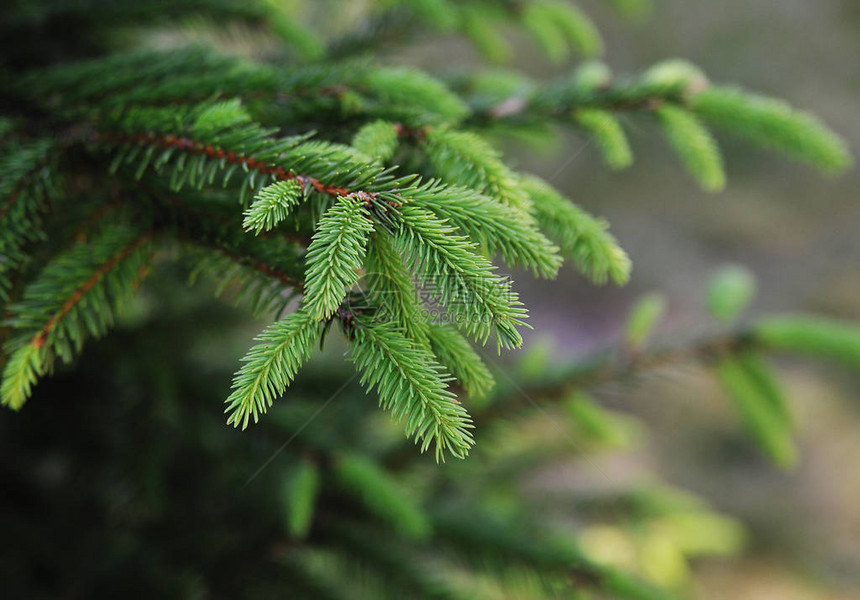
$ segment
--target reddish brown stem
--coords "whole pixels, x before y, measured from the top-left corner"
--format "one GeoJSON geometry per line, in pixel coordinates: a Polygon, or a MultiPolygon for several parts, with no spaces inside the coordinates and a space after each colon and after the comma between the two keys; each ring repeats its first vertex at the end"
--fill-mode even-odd
{"type": "Polygon", "coordinates": [[[251,170],[256,170],[261,173],[285,181],[291,180],[298,181],[304,193],[308,185],[320,193],[336,196],[347,196],[355,192],[347,188],[327,184],[316,178],[295,173],[280,166],[271,165],[254,157],[217,147],[186,137],[169,134],[121,134],[106,132],[94,132],[94,138],[98,141],[103,141],[111,143],[129,143],[141,145],[155,145],[165,148],[174,148],[191,154],[204,155],[214,159],[222,159],[231,164],[240,164],[251,170]]]}
{"type": "Polygon", "coordinates": [[[140,236],[127,245],[102,265],[82,284],[72,294],[58,311],[31,340],[31,344],[41,348],[47,337],[60,321],[83,299],[84,295],[96,285],[118,264],[138,248],[152,238],[153,233],[149,232],[140,236]]]}

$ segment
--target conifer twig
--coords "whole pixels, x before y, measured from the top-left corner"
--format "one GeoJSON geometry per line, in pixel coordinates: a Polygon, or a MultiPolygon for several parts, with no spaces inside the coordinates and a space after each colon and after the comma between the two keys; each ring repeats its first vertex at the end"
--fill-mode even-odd
{"type": "Polygon", "coordinates": [[[346,196],[356,192],[344,187],[329,185],[314,177],[298,174],[277,165],[271,165],[254,157],[201,142],[185,136],[149,134],[139,134],[135,135],[96,131],[92,133],[92,140],[117,144],[154,145],[166,148],[170,148],[196,155],[204,155],[214,159],[222,159],[230,164],[239,164],[250,170],[255,170],[265,175],[269,175],[280,181],[298,181],[301,186],[302,192],[309,187],[320,193],[335,196],[346,196]]]}
{"type": "Polygon", "coordinates": [[[550,374],[544,381],[527,383],[515,392],[506,391],[502,400],[494,406],[512,408],[518,404],[517,398],[523,396],[556,399],[566,395],[577,388],[590,387],[620,381],[643,372],[660,369],[671,365],[697,360],[709,362],[721,356],[732,355],[744,350],[767,348],[766,344],[755,336],[749,327],[737,331],[699,339],[691,342],[656,347],[652,349],[632,350],[623,347],[596,352],[560,371],[550,374]]]}
{"type": "Polygon", "coordinates": [[[45,340],[56,325],[84,299],[85,295],[103,279],[117,265],[133,252],[151,239],[154,234],[151,230],[135,238],[95,271],[90,277],[77,288],[65,302],[57,313],[53,315],[33,338],[30,343],[38,347],[42,346],[45,340]]]}

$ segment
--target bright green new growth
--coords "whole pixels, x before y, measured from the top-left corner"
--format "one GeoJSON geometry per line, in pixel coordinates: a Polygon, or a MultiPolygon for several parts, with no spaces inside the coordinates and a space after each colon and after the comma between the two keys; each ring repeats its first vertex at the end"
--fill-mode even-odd
{"type": "Polygon", "coordinates": [[[20,409],[31,395],[32,390],[39,378],[45,374],[46,367],[40,355],[41,351],[37,345],[31,343],[23,346],[11,354],[7,360],[0,389],[0,396],[4,405],[16,410],[20,409]]]}
{"type": "Polygon", "coordinates": [[[438,358],[442,366],[448,369],[469,395],[471,400],[480,399],[487,395],[494,384],[494,378],[484,363],[466,339],[450,324],[433,325],[428,329],[427,334],[431,350],[438,358]]]}
{"type": "Polygon", "coordinates": [[[392,322],[417,344],[426,346],[430,327],[424,306],[420,299],[411,274],[404,264],[402,256],[397,252],[392,239],[381,225],[377,225],[369,249],[366,263],[367,267],[366,279],[368,286],[368,294],[372,302],[379,307],[378,317],[392,322]]]}
{"type": "Polygon", "coordinates": [[[565,33],[558,24],[548,2],[530,2],[525,7],[523,14],[523,24],[530,32],[546,54],[553,62],[560,63],[568,57],[569,49],[565,33]]]}
{"type": "Polygon", "coordinates": [[[498,16],[500,11],[490,3],[481,4],[473,3],[465,3],[460,10],[461,28],[487,60],[496,63],[508,62],[511,55],[511,47],[499,30],[498,16]]]}
{"type": "Polygon", "coordinates": [[[708,131],[695,116],[679,108],[666,104],[656,110],[656,114],[669,141],[678,154],[689,173],[698,181],[705,190],[714,192],[721,191],[726,183],[722,157],[715,141],[708,131]]]}
{"type": "Polygon", "coordinates": [[[509,265],[530,268],[535,276],[550,278],[555,277],[563,261],[559,248],[544,236],[537,223],[530,215],[514,210],[497,200],[471,191],[467,188],[446,187],[430,184],[421,193],[412,195],[411,204],[431,211],[441,219],[447,220],[491,253],[499,252],[509,265]]]}
{"type": "Polygon", "coordinates": [[[748,351],[738,354],[736,359],[741,367],[745,370],[748,377],[755,382],[762,396],[767,402],[773,415],[789,428],[793,427],[793,420],[785,393],[776,374],[764,357],[756,353],[748,351]]]}
{"type": "Polygon", "coordinates": [[[527,177],[522,180],[522,186],[531,196],[537,221],[550,238],[560,246],[564,255],[572,260],[581,271],[587,274],[597,283],[604,283],[608,278],[618,284],[624,284],[629,278],[631,266],[630,260],[611,234],[607,232],[608,225],[605,221],[595,218],[573,204],[562,196],[547,183],[535,177],[527,177]]]}
{"type": "Polygon", "coordinates": [[[523,14],[523,25],[528,29],[550,59],[555,62],[561,62],[568,57],[569,45],[586,57],[598,56],[603,53],[603,40],[597,28],[588,16],[576,7],[566,2],[555,0],[536,0],[526,4],[523,14]]]}
{"type": "Polygon", "coordinates": [[[301,184],[293,179],[274,183],[262,189],[256,196],[252,204],[244,213],[243,228],[249,231],[253,230],[257,234],[273,229],[280,223],[289,217],[292,211],[300,202],[302,193],[301,184]]]}
{"type": "Polygon", "coordinates": [[[477,134],[449,129],[434,129],[427,133],[425,144],[429,162],[436,175],[447,182],[478,190],[507,206],[528,213],[528,198],[518,181],[516,176],[501,160],[499,152],[477,134]]]}
{"type": "Polygon", "coordinates": [[[329,318],[341,304],[348,290],[358,282],[367,250],[368,236],[374,228],[364,201],[357,197],[342,197],[326,212],[320,221],[312,242],[308,248],[305,293],[303,307],[314,319],[321,320],[329,318]]]}
{"type": "MultiPolygon", "coordinates": [[[[190,129],[191,134],[195,137],[204,138],[215,136],[229,129],[248,125],[252,119],[238,98],[225,101],[217,102],[210,105],[204,105],[192,123],[190,129]]],[[[179,123],[171,123],[171,110],[161,111],[155,108],[153,112],[140,114],[133,114],[128,117],[128,124],[133,126],[137,117],[142,125],[150,118],[160,113],[167,119],[166,126],[179,123]]]]}
{"type": "MultiPolygon", "coordinates": [[[[298,392],[285,399],[244,452],[230,453],[229,473],[278,457],[244,492],[239,510],[258,505],[252,543],[224,546],[220,528],[211,528],[219,551],[241,555],[227,577],[238,582],[250,562],[255,581],[246,595],[339,598],[616,597],[632,600],[666,600],[673,596],[625,572],[586,560],[570,532],[546,532],[536,525],[570,496],[521,502],[507,492],[534,464],[559,450],[544,422],[530,432],[513,386],[534,386],[559,425],[590,443],[617,444],[630,440],[631,421],[604,408],[580,390],[683,357],[715,363],[754,438],[778,461],[790,463],[794,454],[789,406],[764,353],[779,350],[810,353],[860,366],[860,331],[842,324],[805,319],[766,319],[683,348],[645,345],[662,313],[663,301],[647,297],[630,315],[626,344],[571,367],[553,364],[551,351],[534,351],[498,390],[475,342],[518,347],[527,312],[494,261],[551,279],[566,258],[594,281],[627,282],[632,264],[602,220],[579,208],[546,182],[509,167],[496,141],[506,135],[547,149],[562,126],[587,134],[612,169],[634,162],[624,127],[657,117],[691,172],[708,189],[723,186],[720,156],[704,124],[738,132],[753,141],[836,171],[851,163],[843,143],[816,120],[771,101],[712,86],[700,68],[674,59],[628,77],[614,77],[607,65],[594,61],[567,68],[551,83],[533,81],[520,72],[479,70],[441,80],[420,70],[386,66],[373,60],[374,49],[433,29],[466,34],[493,60],[511,56],[510,27],[525,26],[552,61],[602,52],[601,37],[582,11],[561,0],[370,0],[356,4],[323,0],[219,0],[114,2],[95,0],[81,3],[19,2],[1,8],[0,29],[76,14],[75,38],[96,43],[81,53],[61,35],[44,46],[62,62],[25,46],[20,67],[3,64],[0,130],[0,350],[2,402],[18,408],[57,358],[75,358],[86,339],[103,333],[156,258],[190,260],[194,280],[210,279],[216,292],[275,322],[261,333],[236,374],[226,406],[229,424],[244,428],[280,398],[319,344],[341,333],[361,382],[406,432],[407,440],[364,413],[364,402],[342,403],[355,391],[344,383],[340,406],[299,435],[324,406],[298,392]],[[131,15],[137,41],[176,14],[183,19],[163,51],[110,52],[99,35],[131,15]],[[188,16],[207,34],[226,23],[250,34],[241,40],[243,58],[202,46],[178,47],[188,16]],[[433,470],[411,447],[410,440],[440,460],[474,454],[468,464],[433,470]],[[475,449],[468,407],[488,432],[504,431],[495,449],[485,437],[475,449]],[[325,9],[348,4],[368,8],[367,17],[341,23],[325,9]],[[317,32],[313,16],[333,19],[317,32]],[[291,539],[285,541],[273,525],[282,523],[291,539]],[[492,460],[499,447],[511,461],[492,460]]],[[[737,548],[737,530],[704,518],[701,504],[655,497],[654,492],[629,495],[634,512],[683,513],[681,546],[695,554],[737,548]]],[[[748,293],[738,278],[720,283],[709,302],[713,315],[736,318],[748,293]]],[[[158,572],[193,596],[208,591],[184,562],[159,561],[158,572]]],[[[159,440],[144,464],[161,466],[172,440],[159,440]]],[[[607,0],[629,14],[642,14],[649,0],[607,0]]],[[[208,456],[218,435],[242,437],[206,428],[201,444],[208,456]]],[[[171,406],[203,424],[198,405],[171,406]]],[[[309,372],[305,390],[320,385],[309,372]]]]}
{"type": "Polygon", "coordinates": [[[450,31],[457,25],[458,17],[457,13],[450,0],[401,0],[401,2],[410,6],[422,20],[424,20],[443,31],[450,31]]]}
{"type": "Polygon", "coordinates": [[[611,112],[597,109],[582,109],[575,112],[574,117],[575,121],[593,136],[601,150],[602,154],[607,165],[614,169],[624,169],[633,164],[633,156],[626,136],[618,120],[611,112]]]}
{"type": "Polygon", "coordinates": [[[316,60],[322,58],[326,51],[323,41],[316,35],[311,32],[297,20],[291,10],[292,3],[275,0],[263,0],[263,5],[267,10],[268,23],[273,32],[285,42],[296,50],[302,58],[309,60],[316,60]]]}
{"type": "Polygon", "coordinates": [[[441,365],[450,371],[472,398],[483,396],[493,385],[493,378],[468,342],[452,325],[429,323],[425,308],[420,300],[409,273],[404,264],[401,256],[395,249],[389,236],[380,231],[375,237],[368,256],[366,278],[371,289],[375,290],[371,300],[381,307],[378,317],[391,321],[398,327],[417,345],[431,351],[438,359],[441,365]]]}
{"type": "Polygon", "coordinates": [[[390,122],[382,120],[378,120],[362,126],[352,139],[352,146],[374,160],[384,163],[392,158],[398,146],[398,133],[396,125],[390,122]]]}
{"type": "Polygon", "coordinates": [[[582,54],[587,57],[603,55],[604,47],[600,32],[588,16],[574,5],[557,0],[542,0],[540,4],[547,15],[547,19],[553,19],[557,28],[565,35],[570,43],[582,54]]]}
{"type": "Polygon", "coordinates": [[[322,323],[303,309],[301,309],[266,328],[257,339],[258,344],[249,351],[242,360],[244,364],[234,377],[232,395],[227,399],[225,412],[229,413],[228,422],[236,427],[246,428],[251,419],[256,423],[278,397],[282,395],[303,362],[308,359],[322,332],[322,323]]]}
{"type": "Polygon", "coordinates": [[[582,91],[587,91],[593,93],[601,89],[605,89],[612,85],[613,74],[611,69],[604,61],[594,59],[584,61],[575,68],[569,82],[575,90],[582,91]]]}
{"type": "Polygon", "coordinates": [[[782,394],[773,377],[758,357],[748,356],[724,359],[716,367],[720,381],[734,401],[743,421],[749,432],[769,457],[780,466],[789,467],[795,464],[797,459],[797,452],[792,439],[792,430],[782,394]]]}
{"type": "Polygon", "coordinates": [[[444,460],[446,453],[463,459],[473,443],[471,432],[471,420],[466,411],[447,387],[448,376],[429,351],[413,344],[392,324],[384,323],[373,326],[360,326],[355,329],[350,354],[362,376],[361,383],[369,389],[376,389],[380,399],[380,405],[391,413],[394,419],[403,422],[406,435],[420,442],[422,452],[433,445],[437,460],[444,460]]]}
{"type": "Polygon", "coordinates": [[[807,354],[841,362],[856,368],[860,368],[860,328],[856,324],[818,317],[786,315],[766,317],[757,322],[752,334],[766,346],[778,350],[807,354]]]}
{"type": "Polygon", "coordinates": [[[710,85],[707,77],[703,71],[697,66],[684,59],[670,59],[658,63],[647,69],[643,75],[643,79],[650,84],[667,89],[676,89],[681,91],[685,96],[705,89],[710,85]]]}
{"type": "Polygon", "coordinates": [[[379,100],[383,105],[390,104],[399,108],[391,117],[404,118],[416,124],[425,125],[429,122],[456,122],[464,118],[469,112],[468,106],[442,83],[433,77],[416,70],[401,68],[378,68],[368,71],[365,80],[366,85],[375,90],[379,100]]]}
{"type": "Polygon", "coordinates": [[[785,103],[779,100],[751,94],[735,89],[714,86],[693,96],[690,101],[691,107],[703,120],[731,133],[763,146],[782,152],[788,156],[815,166],[826,172],[840,172],[851,166],[853,160],[843,140],[831,131],[818,119],[810,114],[794,110],[785,103]]]}
{"type": "Polygon", "coordinates": [[[495,269],[490,262],[477,252],[478,248],[465,237],[458,235],[453,228],[420,206],[406,205],[391,213],[395,232],[395,244],[412,270],[420,274],[423,283],[433,295],[452,315],[461,329],[483,344],[494,334],[497,347],[514,348],[521,346],[522,338],[517,328],[525,325],[527,314],[516,294],[512,291],[510,282],[493,273],[495,269]]]}

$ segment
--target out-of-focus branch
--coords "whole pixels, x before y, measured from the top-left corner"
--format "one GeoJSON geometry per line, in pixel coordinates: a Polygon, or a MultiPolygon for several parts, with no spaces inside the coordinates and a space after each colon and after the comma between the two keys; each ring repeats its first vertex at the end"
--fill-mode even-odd
{"type": "Polygon", "coordinates": [[[539,381],[528,381],[521,384],[510,378],[498,380],[497,400],[481,411],[475,411],[476,421],[496,419],[522,408],[524,403],[535,400],[551,400],[560,398],[578,389],[599,386],[607,383],[623,381],[639,374],[693,361],[708,363],[720,357],[735,354],[741,351],[766,347],[762,340],[758,339],[749,327],[736,332],[726,333],[689,342],[662,346],[651,349],[633,350],[624,347],[605,350],[590,355],[570,366],[551,370],[539,381]]]}

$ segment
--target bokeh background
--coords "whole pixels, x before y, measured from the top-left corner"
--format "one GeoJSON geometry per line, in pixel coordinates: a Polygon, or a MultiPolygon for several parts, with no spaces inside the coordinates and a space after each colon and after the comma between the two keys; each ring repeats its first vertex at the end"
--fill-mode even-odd
{"type": "MultiPolygon", "coordinates": [[[[563,134],[558,155],[544,155],[510,144],[506,156],[515,166],[544,176],[589,210],[606,217],[635,264],[631,282],[626,288],[595,288],[568,268],[556,282],[515,279],[532,316],[531,344],[552,344],[555,361],[566,362],[621,335],[626,311],[639,295],[657,290],[669,296],[669,314],[660,334],[683,337],[705,328],[704,291],[710,276],[724,264],[744,264],[758,276],[759,294],[752,312],[810,311],[852,319],[860,319],[860,172],[856,169],[836,179],[823,179],[816,173],[722,136],[729,178],[728,190],[716,195],[703,192],[684,173],[656,128],[643,119],[625,118],[636,158],[633,168],[619,173],[606,170],[586,136],[563,134]]],[[[722,511],[740,518],[749,529],[751,544],[741,561],[703,565],[697,574],[700,597],[714,599],[781,600],[860,597],[860,382],[854,374],[796,363],[783,363],[803,449],[799,466],[789,473],[775,470],[751,450],[723,393],[706,373],[694,367],[679,367],[600,390],[599,397],[607,404],[642,416],[651,432],[648,443],[631,454],[611,454],[547,471],[540,483],[551,486],[612,486],[660,474],[667,482],[699,492],[722,511]]],[[[593,15],[606,39],[606,61],[616,73],[635,73],[666,58],[682,57],[702,67],[712,81],[735,84],[778,97],[817,114],[846,138],[855,155],[860,147],[860,3],[853,0],[657,0],[651,17],[639,23],[626,22],[599,0],[579,3],[593,15]]],[[[453,39],[445,44],[416,44],[403,60],[437,70],[481,63],[469,44],[453,39]]],[[[528,38],[516,39],[514,66],[535,76],[549,78],[564,71],[548,63],[528,38]]]]}
{"type": "MultiPolygon", "coordinates": [[[[202,552],[201,540],[226,523],[244,530],[242,539],[220,539],[222,556],[199,559],[225,565],[216,589],[241,595],[243,587],[228,577],[231,561],[242,560],[241,543],[265,536],[271,522],[248,520],[269,490],[234,486],[248,478],[247,465],[263,463],[274,440],[265,431],[224,433],[218,413],[234,367],[261,326],[200,290],[177,296],[169,269],[155,276],[116,334],[89,347],[75,371],[65,370],[39,387],[30,405],[19,415],[0,413],[0,479],[10,486],[1,496],[0,531],[20,547],[4,555],[39,556],[51,569],[4,559],[0,570],[37,580],[57,575],[57,565],[96,564],[95,575],[68,593],[85,597],[99,574],[130,563],[124,584],[158,573],[165,565],[123,561],[125,556],[146,556],[146,545],[171,535],[177,560],[202,552]],[[145,523],[132,538],[121,529],[98,564],[86,561],[86,552],[105,552],[100,532],[121,523],[145,523]],[[166,508],[172,489],[186,489],[182,506],[166,508]],[[236,462],[214,466],[206,456],[235,454],[236,462]],[[160,460],[153,438],[170,448],[160,460]],[[172,479],[163,480],[156,471],[169,468],[172,479]],[[177,449],[183,461],[167,465],[177,449]],[[27,495],[36,488],[57,494],[27,495]],[[107,507],[91,510],[96,499],[107,507]]],[[[560,130],[556,152],[544,152],[512,143],[505,145],[506,159],[517,168],[542,175],[591,212],[606,217],[635,264],[629,286],[596,288],[568,267],[552,283],[517,274],[518,289],[532,316],[526,352],[549,354],[549,361],[565,365],[620,338],[628,310],[641,294],[658,290],[669,298],[669,313],[657,336],[687,339],[710,330],[703,297],[710,275],[726,264],[743,264],[757,275],[760,290],[751,314],[799,310],[858,320],[860,311],[860,169],[833,180],[723,137],[730,185],[721,195],[703,193],[686,175],[658,131],[646,118],[625,117],[636,158],[636,166],[624,172],[609,172],[586,137],[560,130]]],[[[856,374],[803,362],[780,362],[797,420],[801,457],[795,469],[783,472],[764,460],[742,430],[736,413],[709,373],[694,364],[676,366],[595,390],[602,404],[638,417],[643,432],[632,448],[583,453],[572,447],[570,459],[549,463],[524,482],[522,493],[538,498],[555,490],[575,489],[586,495],[658,481],[694,492],[745,526],[747,543],[738,556],[693,562],[692,583],[696,597],[708,600],[849,600],[860,597],[860,383],[856,374]]],[[[655,11],[641,23],[623,20],[601,0],[582,0],[581,6],[594,17],[606,39],[606,60],[617,74],[636,73],[661,60],[680,56],[698,65],[716,82],[739,84],[816,113],[847,139],[856,156],[860,145],[860,4],[855,0],[655,0],[655,11]]],[[[485,64],[469,43],[459,38],[418,38],[382,57],[389,62],[419,66],[442,75],[485,64]]],[[[329,394],[340,373],[350,372],[336,357],[343,350],[334,343],[300,375],[294,392],[296,403],[329,394]]],[[[572,67],[549,64],[525,35],[512,30],[513,66],[538,79],[553,79],[572,67]]],[[[357,389],[316,418],[307,435],[319,435],[375,403],[357,389]]],[[[203,576],[189,570],[189,590],[203,576]]],[[[507,354],[499,362],[500,369],[516,360],[507,354]]]]}

